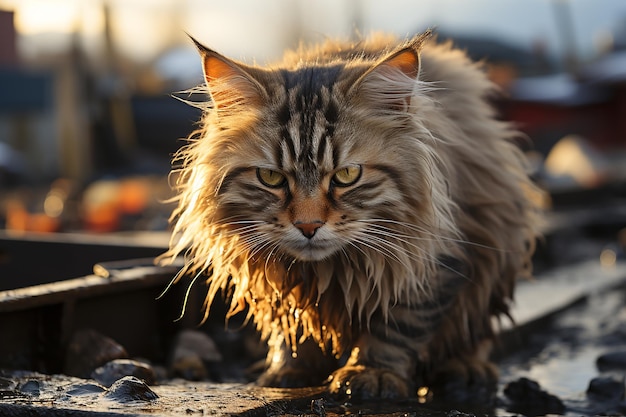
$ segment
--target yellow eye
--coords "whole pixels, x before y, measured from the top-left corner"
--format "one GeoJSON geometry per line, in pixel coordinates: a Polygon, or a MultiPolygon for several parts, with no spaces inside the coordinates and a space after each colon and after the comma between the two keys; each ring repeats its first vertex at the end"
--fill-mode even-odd
{"type": "Polygon", "coordinates": [[[361,175],[362,170],[360,165],[351,165],[341,169],[335,173],[333,177],[333,181],[336,185],[341,186],[348,186],[352,185],[358,181],[361,175]]]}
{"type": "Polygon", "coordinates": [[[273,188],[277,188],[282,187],[286,179],[284,175],[276,171],[265,168],[257,168],[257,177],[262,184],[268,187],[273,188]]]}

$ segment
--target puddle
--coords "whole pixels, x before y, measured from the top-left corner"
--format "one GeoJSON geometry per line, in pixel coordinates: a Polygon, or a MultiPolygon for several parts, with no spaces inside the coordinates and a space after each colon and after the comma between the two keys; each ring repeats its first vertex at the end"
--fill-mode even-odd
{"type": "Polygon", "coordinates": [[[535,330],[522,342],[518,351],[509,355],[500,362],[502,386],[521,377],[525,377],[539,382],[544,390],[562,399],[566,407],[568,416],[593,415],[602,413],[622,415],[626,412],[626,403],[623,398],[615,400],[612,404],[597,404],[603,401],[591,401],[586,392],[591,381],[595,378],[608,377],[622,384],[626,375],[626,370],[615,367],[600,370],[597,365],[598,358],[606,353],[617,352],[626,357],[626,289],[620,288],[595,295],[560,313],[542,327],[535,330]]]}
{"type": "Polygon", "coordinates": [[[599,374],[595,364],[596,359],[604,352],[604,349],[597,347],[585,347],[573,352],[567,352],[567,348],[566,349],[558,348],[566,351],[557,353],[558,357],[552,357],[548,359],[537,358],[538,363],[531,365],[531,368],[526,372],[518,372],[515,378],[524,377],[537,381],[541,381],[541,385],[550,392],[555,395],[562,398],[574,398],[585,392],[590,380],[599,374]]]}

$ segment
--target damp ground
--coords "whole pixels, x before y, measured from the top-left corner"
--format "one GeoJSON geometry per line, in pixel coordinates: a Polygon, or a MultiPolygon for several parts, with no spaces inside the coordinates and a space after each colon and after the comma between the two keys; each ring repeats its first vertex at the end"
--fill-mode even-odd
{"type": "Polygon", "coordinates": [[[309,415],[325,416],[344,415],[438,416],[489,415],[497,416],[557,414],[571,416],[624,415],[626,408],[624,397],[624,378],[626,374],[626,265],[618,262],[607,268],[592,260],[558,270],[541,281],[525,283],[519,287],[516,313],[519,318],[518,326],[505,329],[496,359],[501,371],[501,378],[497,392],[488,400],[438,403],[426,396],[399,402],[353,402],[349,399],[336,399],[327,395],[323,388],[285,390],[261,388],[245,382],[220,383],[187,381],[182,379],[172,379],[149,385],[134,377],[124,377],[107,387],[89,378],[77,378],[61,375],[47,375],[25,371],[5,371],[0,378],[0,416],[110,416],[247,415],[254,416],[309,415]]]}

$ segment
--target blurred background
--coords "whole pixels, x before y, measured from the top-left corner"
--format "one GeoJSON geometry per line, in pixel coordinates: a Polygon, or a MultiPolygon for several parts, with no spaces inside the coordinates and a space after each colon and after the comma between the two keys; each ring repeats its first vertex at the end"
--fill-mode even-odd
{"type": "Polygon", "coordinates": [[[170,206],[162,202],[171,195],[167,180],[171,157],[200,117],[199,110],[176,99],[188,97],[183,91],[202,82],[200,63],[186,32],[227,56],[261,64],[279,60],[283,50],[304,41],[321,40],[328,36],[350,37],[382,30],[406,37],[430,27],[436,27],[440,39],[451,39],[475,58],[489,63],[489,75],[506,93],[496,103],[503,118],[515,121],[531,140],[523,145],[533,160],[537,180],[551,192],[552,204],[564,204],[609,194],[622,194],[626,167],[626,2],[619,0],[588,1],[584,0],[478,0],[463,2],[448,0],[358,0],[334,1],[274,0],[270,1],[234,0],[223,2],[192,0],[0,0],[0,225],[7,233],[87,231],[97,233],[134,230],[166,230],[170,206]]]}
{"type": "MultiPolygon", "coordinates": [[[[171,342],[181,328],[196,328],[201,319],[206,286],[187,276],[154,303],[179,268],[153,267],[154,258],[167,249],[171,190],[167,180],[172,156],[196,126],[201,110],[182,101],[207,99],[184,92],[202,83],[200,60],[187,32],[206,45],[233,58],[264,64],[279,60],[285,48],[330,37],[356,38],[377,31],[392,32],[403,38],[433,27],[441,40],[450,39],[475,59],[486,61],[489,76],[505,93],[493,102],[502,118],[516,123],[529,139],[519,144],[531,159],[534,179],[547,191],[548,220],[534,260],[537,273],[566,265],[564,285],[532,293],[532,301],[545,298],[554,306],[555,296],[577,287],[575,271],[592,285],[601,285],[602,270],[623,271],[626,254],[626,1],[622,0],[314,0],[0,0],[0,334],[12,336],[0,342],[0,368],[62,372],[64,362],[79,356],[66,349],[75,331],[88,327],[119,342],[133,355],[164,362],[172,350],[171,342]]],[[[211,306],[211,334],[232,363],[261,356],[255,333],[244,341],[224,329],[225,306],[211,306]]],[[[545,368],[567,385],[569,374],[545,368]]],[[[586,369],[582,363],[565,356],[572,369],[586,369]]],[[[238,373],[230,369],[221,373],[229,378],[238,373]]]]}

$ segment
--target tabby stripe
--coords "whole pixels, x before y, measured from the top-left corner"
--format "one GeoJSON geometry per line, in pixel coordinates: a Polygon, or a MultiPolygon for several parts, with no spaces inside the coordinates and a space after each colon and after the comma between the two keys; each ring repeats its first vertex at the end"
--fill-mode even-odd
{"type": "Polygon", "coordinates": [[[332,161],[333,167],[338,167],[339,161],[341,154],[341,147],[337,141],[333,141],[332,145],[332,161]]]}
{"type": "MultiPolygon", "coordinates": [[[[315,116],[314,108],[304,110],[305,103],[304,102],[305,98],[303,95],[301,98],[302,103],[302,107],[300,110],[300,128],[299,133],[300,153],[297,159],[299,163],[310,161],[312,153],[312,135],[314,130],[315,116]]],[[[317,104],[317,96],[312,97],[312,98],[313,104],[312,102],[313,107],[317,104]]]]}
{"type": "Polygon", "coordinates": [[[413,332],[419,332],[419,329],[427,329],[429,332],[432,327],[436,326],[444,311],[440,310],[427,310],[420,306],[420,307],[411,309],[409,308],[405,308],[399,309],[395,307],[392,310],[391,314],[390,325],[394,326],[401,332],[407,334],[413,334],[413,332]]]}
{"type": "MultiPolygon", "coordinates": [[[[283,126],[287,125],[291,117],[291,111],[290,113],[289,103],[288,99],[283,103],[283,104],[278,110],[276,113],[279,125],[283,126]]],[[[289,98],[289,93],[285,90],[285,95],[289,98]]]]}
{"type": "Polygon", "coordinates": [[[327,134],[325,133],[321,138],[318,146],[317,153],[317,161],[319,165],[322,165],[325,158],[325,154],[329,139],[327,134]]]}
{"type": "Polygon", "coordinates": [[[293,196],[291,192],[290,191],[289,187],[284,187],[285,189],[284,194],[285,192],[284,202],[282,208],[283,211],[287,209],[291,203],[293,198],[293,196]]]}
{"type": "MultiPolygon", "coordinates": [[[[339,114],[338,113],[338,107],[335,101],[330,97],[324,113],[324,117],[326,121],[325,131],[322,135],[318,150],[318,163],[322,164],[324,160],[326,148],[329,140],[333,137],[335,133],[335,129],[339,114]]],[[[335,161],[332,162],[334,163],[333,167],[337,167],[335,161]]],[[[332,87],[331,90],[329,94],[332,94],[332,87]]]]}
{"type": "Polygon", "coordinates": [[[226,192],[233,181],[240,175],[244,172],[250,168],[244,167],[239,167],[232,170],[227,174],[225,176],[221,183],[217,192],[218,195],[222,194],[226,192]]]}
{"type": "Polygon", "coordinates": [[[245,202],[250,208],[257,207],[255,208],[265,209],[268,205],[277,203],[281,200],[273,194],[261,189],[250,186],[244,188],[240,191],[239,195],[245,202]]]}
{"type": "Polygon", "coordinates": [[[409,320],[418,319],[427,320],[430,322],[436,320],[445,313],[450,304],[451,300],[447,300],[443,305],[438,301],[429,301],[421,303],[417,305],[408,306],[404,305],[394,305],[392,312],[394,319],[398,321],[403,319],[403,317],[408,317],[409,320]]]}
{"type": "Polygon", "coordinates": [[[283,144],[286,145],[287,150],[290,157],[291,161],[295,161],[297,157],[297,155],[293,140],[287,126],[283,126],[281,133],[283,144]]]}
{"type": "Polygon", "coordinates": [[[384,346],[376,346],[376,352],[374,357],[367,358],[365,362],[366,364],[370,364],[384,368],[389,368],[393,369],[399,363],[410,363],[407,357],[407,352],[397,346],[393,345],[383,339],[378,341],[384,346]]]}
{"type": "Polygon", "coordinates": [[[275,146],[274,149],[274,159],[278,169],[282,171],[283,170],[285,165],[284,162],[284,157],[283,150],[282,146],[275,146]]]}
{"type": "Polygon", "coordinates": [[[387,175],[398,185],[398,188],[403,189],[402,184],[403,183],[402,178],[400,171],[392,167],[387,165],[378,164],[374,164],[369,166],[372,168],[383,172],[387,175]]]}
{"type": "MultiPolygon", "coordinates": [[[[336,104],[329,98],[332,88],[344,65],[334,65],[319,67],[306,67],[295,71],[281,70],[281,74],[284,80],[285,90],[288,99],[286,104],[293,106],[288,111],[283,108],[280,109],[279,120],[285,125],[292,123],[294,129],[298,128],[299,138],[299,150],[293,154],[294,160],[304,165],[304,169],[317,169],[314,165],[316,161],[322,161],[325,154],[326,137],[334,135],[334,125],[338,117],[338,110],[336,104]],[[317,124],[322,122],[321,117],[326,120],[325,132],[318,138],[314,138],[317,124]],[[299,113],[299,119],[294,120],[294,113],[299,113]],[[316,149],[316,139],[320,141],[316,149]],[[300,125],[296,127],[298,121],[300,125]]],[[[286,141],[286,134],[282,138],[286,141]]]]}
{"type": "Polygon", "coordinates": [[[387,326],[377,326],[372,328],[372,334],[384,340],[393,339],[394,343],[402,344],[407,346],[415,342],[422,342],[427,340],[431,335],[433,327],[430,323],[424,325],[400,322],[390,320],[387,326]]]}
{"type": "Polygon", "coordinates": [[[376,181],[357,186],[353,189],[348,191],[342,195],[341,200],[353,205],[359,206],[363,206],[363,200],[371,201],[380,195],[385,191],[381,187],[384,181],[376,181]]]}
{"type": "MultiPolygon", "coordinates": [[[[336,102],[331,97],[328,102],[324,116],[327,123],[326,129],[326,133],[329,137],[334,135],[335,127],[339,117],[339,110],[336,102]]],[[[332,87],[329,94],[332,95],[332,87]]]]}

